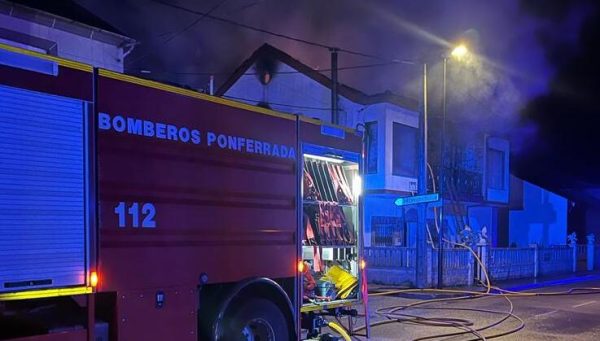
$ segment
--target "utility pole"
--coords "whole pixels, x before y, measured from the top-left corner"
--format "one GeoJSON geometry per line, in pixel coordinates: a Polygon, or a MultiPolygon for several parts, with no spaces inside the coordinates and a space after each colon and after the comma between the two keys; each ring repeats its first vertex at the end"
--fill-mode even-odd
{"type": "Polygon", "coordinates": [[[444,56],[443,63],[443,73],[442,96],[442,118],[441,141],[441,146],[439,176],[440,179],[439,190],[441,201],[439,220],[440,222],[438,234],[438,265],[437,288],[441,289],[443,286],[443,255],[444,245],[443,241],[444,235],[444,227],[445,185],[444,155],[445,149],[446,120],[447,102],[447,64],[448,58],[444,56]]]}
{"type": "MultiPolygon", "coordinates": [[[[418,218],[419,222],[416,234],[416,275],[415,284],[417,288],[427,288],[427,276],[428,264],[426,234],[427,224],[426,220],[427,206],[426,202],[418,205],[418,218]]],[[[420,167],[418,182],[418,192],[421,196],[427,194],[427,169],[428,155],[427,151],[428,147],[428,110],[427,87],[427,64],[423,63],[422,88],[422,122],[420,131],[422,140],[420,158],[420,167]]]]}
{"type": "Polygon", "coordinates": [[[331,118],[331,122],[334,124],[340,124],[339,120],[338,103],[338,48],[330,48],[331,56],[331,79],[332,83],[331,88],[331,111],[332,109],[331,118]]]}

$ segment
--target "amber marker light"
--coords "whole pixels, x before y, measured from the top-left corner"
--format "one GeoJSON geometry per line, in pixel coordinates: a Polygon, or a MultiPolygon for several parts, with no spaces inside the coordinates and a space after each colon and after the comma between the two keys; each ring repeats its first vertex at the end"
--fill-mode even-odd
{"type": "Polygon", "coordinates": [[[93,271],[90,275],[90,284],[92,287],[96,287],[98,283],[99,279],[97,272],[93,271]]]}
{"type": "Polygon", "coordinates": [[[304,271],[304,266],[305,268],[304,261],[300,260],[302,261],[298,261],[297,268],[298,272],[303,273],[304,271]]]}

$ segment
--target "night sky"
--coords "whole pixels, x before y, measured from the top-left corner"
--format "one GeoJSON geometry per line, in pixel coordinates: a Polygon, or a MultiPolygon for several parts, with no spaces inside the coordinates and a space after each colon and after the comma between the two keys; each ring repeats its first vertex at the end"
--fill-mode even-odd
{"type": "MultiPolygon", "coordinates": [[[[398,0],[394,1],[302,0],[215,0],[205,1],[179,0],[171,3],[280,33],[324,44],[380,56],[382,60],[401,59],[420,61],[427,60],[431,66],[431,83],[434,94],[439,89],[440,62],[443,54],[454,42],[465,41],[479,58],[470,65],[449,65],[450,115],[470,122],[469,129],[493,130],[511,138],[513,173],[562,193],[596,195],[600,201],[600,137],[596,131],[600,126],[600,110],[596,109],[595,100],[599,98],[600,62],[600,7],[595,0],[512,0],[492,1],[470,0],[398,0]]],[[[324,49],[266,35],[204,18],[149,0],[77,0],[79,4],[141,43],[127,59],[127,73],[206,89],[210,73],[219,85],[234,69],[258,47],[267,42],[314,68],[326,70],[329,66],[329,52],[324,49]]],[[[418,99],[419,68],[404,63],[340,72],[340,81],[370,94],[389,90],[418,99]]],[[[340,66],[375,64],[382,61],[341,53],[339,61],[340,66]]],[[[432,101],[440,100],[434,95],[432,101]]]]}

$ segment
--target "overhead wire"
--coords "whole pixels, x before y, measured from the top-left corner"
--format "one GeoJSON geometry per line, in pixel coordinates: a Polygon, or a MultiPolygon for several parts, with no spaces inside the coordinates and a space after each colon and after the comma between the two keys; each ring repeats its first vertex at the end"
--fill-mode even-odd
{"type": "MultiPolygon", "coordinates": [[[[157,73],[180,75],[189,75],[212,76],[227,76],[231,75],[231,72],[227,72],[191,71],[170,71],[166,70],[164,71],[154,72],[157,73]]],[[[366,69],[378,67],[383,67],[388,66],[399,65],[398,63],[390,62],[385,63],[379,63],[356,65],[342,67],[338,67],[336,71],[342,71],[362,69],[366,69]]],[[[292,71],[277,71],[271,72],[272,75],[295,74],[301,74],[305,72],[294,70],[292,71]]],[[[332,71],[332,68],[326,68],[322,69],[312,69],[313,72],[323,73],[332,71]]],[[[261,75],[256,72],[247,72],[243,74],[243,76],[256,75],[261,75]]]]}
{"type": "MultiPolygon", "coordinates": [[[[209,9],[204,15],[201,15],[192,22],[184,27],[184,28],[174,33],[170,36],[160,43],[160,45],[165,45],[177,37],[186,32],[208,16],[209,15],[214,12],[229,0],[221,0],[216,4],[209,9]]],[[[147,52],[143,55],[137,58],[130,63],[135,64],[153,54],[157,49],[152,50],[147,52]]]]}
{"type": "MultiPolygon", "coordinates": [[[[584,291],[580,294],[600,293],[600,288],[574,288],[563,292],[543,293],[530,293],[514,292],[492,286],[486,267],[473,249],[466,245],[444,240],[456,246],[467,248],[474,256],[485,275],[486,292],[470,291],[462,291],[441,289],[417,290],[429,292],[461,292],[469,295],[456,297],[437,299],[415,302],[411,304],[377,309],[379,313],[389,319],[387,320],[375,322],[370,325],[373,326],[402,321],[396,317],[410,318],[410,322],[414,323],[459,328],[465,331],[458,333],[448,333],[419,338],[418,340],[423,340],[440,337],[456,336],[470,333],[477,337],[478,341],[508,335],[522,329],[525,325],[524,321],[513,313],[515,307],[509,297],[565,295],[576,294],[577,291],[584,291]],[[510,311],[505,312],[506,316],[501,320],[478,329],[470,328],[473,323],[469,320],[446,318],[432,318],[409,314],[397,313],[398,311],[410,308],[417,309],[445,309],[441,307],[434,308],[420,307],[421,305],[485,297],[493,297],[498,296],[505,298],[510,303],[510,311]],[[506,332],[485,336],[478,332],[494,327],[508,319],[510,316],[520,321],[520,325],[506,332]],[[383,309],[391,309],[387,312],[383,312],[383,309]],[[497,293],[491,291],[496,289],[497,293]]],[[[202,12],[160,0],[149,0],[159,4],[184,11],[217,21],[268,35],[334,51],[342,52],[348,54],[385,61],[389,63],[418,64],[412,61],[395,59],[387,59],[380,56],[353,50],[331,46],[325,44],[287,35],[245,24],[232,20],[212,15],[208,12],[202,12]]],[[[468,310],[493,313],[502,313],[502,312],[473,308],[444,308],[448,310],[468,310]]],[[[390,295],[396,293],[408,293],[415,290],[408,289],[371,294],[372,295],[390,295]]],[[[358,331],[367,328],[363,325],[354,331],[358,331]]]]}
{"type": "MultiPolygon", "coordinates": [[[[162,45],[166,44],[177,37],[186,32],[192,28],[205,18],[206,18],[206,15],[205,15],[197,17],[194,21],[187,25],[182,29],[174,33],[169,37],[161,43],[162,45]]],[[[209,15],[225,4],[228,0],[221,0],[207,11],[206,14],[209,15]]]]}
{"type": "Polygon", "coordinates": [[[212,20],[243,28],[248,30],[300,43],[307,45],[326,49],[331,51],[335,51],[357,56],[389,62],[414,65],[419,63],[414,61],[402,59],[391,59],[368,53],[329,45],[285,34],[279,33],[269,30],[246,24],[233,20],[213,15],[207,12],[203,12],[179,5],[170,3],[163,0],[148,0],[158,4],[208,18],[212,20]]]}
{"type": "MultiPolygon", "coordinates": [[[[282,103],[278,103],[269,101],[267,104],[272,105],[287,107],[294,108],[312,110],[331,111],[331,108],[323,107],[317,107],[305,106],[289,104],[282,103]]],[[[221,97],[234,100],[243,101],[254,102],[258,103],[262,101],[258,99],[253,99],[234,96],[226,95],[221,96],[221,97]]],[[[341,112],[345,112],[345,110],[341,109],[337,109],[341,112]]]]}

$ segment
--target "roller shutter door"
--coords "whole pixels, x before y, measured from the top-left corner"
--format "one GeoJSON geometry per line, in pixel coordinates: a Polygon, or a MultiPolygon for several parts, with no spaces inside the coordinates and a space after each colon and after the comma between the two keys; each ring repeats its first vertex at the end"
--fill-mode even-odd
{"type": "Polygon", "coordinates": [[[85,284],[86,270],[86,179],[85,106],[83,101],[9,87],[0,86],[0,292],[4,292],[85,284]]]}

